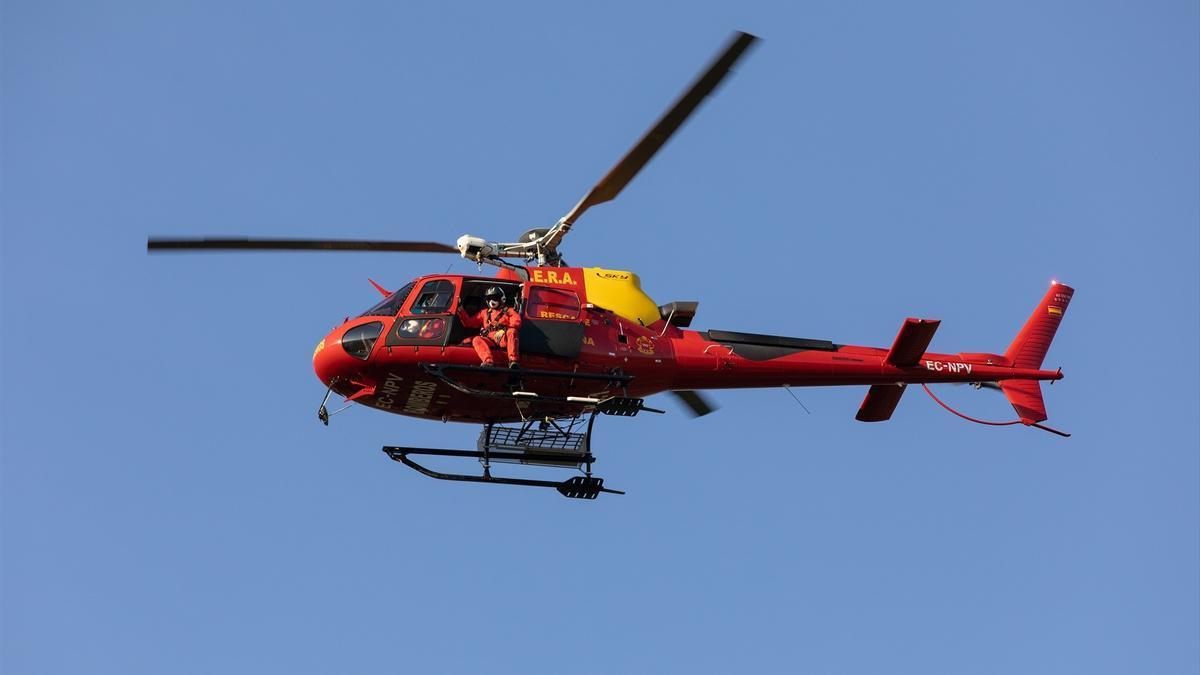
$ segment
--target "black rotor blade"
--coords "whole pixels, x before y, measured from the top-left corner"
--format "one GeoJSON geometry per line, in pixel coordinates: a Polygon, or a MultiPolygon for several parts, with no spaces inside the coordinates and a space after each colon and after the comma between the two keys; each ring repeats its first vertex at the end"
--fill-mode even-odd
{"type": "Polygon", "coordinates": [[[150,238],[147,244],[148,251],[339,251],[459,253],[455,247],[436,242],[380,241],[364,240],[334,240],[251,238],[186,238],[182,239],[150,238]]]}
{"type": "Polygon", "coordinates": [[[740,57],[758,38],[747,33],[737,32],[723,52],[675,103],[637,143],[584,197],[563,219],[569,226],[590,207],[614,199],[691,115],[708,95],[714,91],[740,57]]]}
{"type": "Polygon", "coordinates": [[[978,385],[978,388],[988,389],[998,391],[1002,391],[1002,390],[998,382],[988,381],[975,383],[965,382],[952,383],[958,385],[969,385],[973,386],[978,385]]]}
{"type": "Polygon", "coordinates": [[[670,392],[670,393],[676,396],[680,402],[684,404],[692,414],[693,417],[700,417],[715,411],[717,406],[711,403],[697,391],[691,390],[679,390],[670,392]]]}

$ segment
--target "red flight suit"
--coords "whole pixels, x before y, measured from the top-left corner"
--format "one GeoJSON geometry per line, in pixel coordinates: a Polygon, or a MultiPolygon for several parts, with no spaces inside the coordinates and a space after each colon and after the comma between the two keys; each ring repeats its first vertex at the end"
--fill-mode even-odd
{"type": "Polygon", "coordinates": [[[491,351],[492,347],[506,347],[509,364],[518,361],[518,334],[521,322],[520,315],[510,307],[503,306],[494,310],[487,307],[471,317],[472,322],[481,324],[480,335],[473,337],[471,343],[483,365],[495,365],[491,351]]]}

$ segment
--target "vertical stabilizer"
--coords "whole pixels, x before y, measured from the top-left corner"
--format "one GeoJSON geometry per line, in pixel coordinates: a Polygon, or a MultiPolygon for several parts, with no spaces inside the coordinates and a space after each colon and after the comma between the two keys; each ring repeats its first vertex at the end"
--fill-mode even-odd
{"type": "Polygon", "coordinates": [[[1047,352],[1074,292],[1073,288],[1054,282],[1005,353],[1012,366],[1019,368],[1040,368],[1047,352]]]}
{"type": "MultiPolygon", "coordinates": [[[[1005,356],[1013,367],[1031,369],[1040,368],[1074,292],[1072,288],[1053,281],[1052,285],[1007,350],[1005,356]]],[[[1023,423],[1030,425],[1046,420],[1047,415],[1039,381],[1034,380],[1005,380],[1000,382],[1001,389],[1023,423]]]]}

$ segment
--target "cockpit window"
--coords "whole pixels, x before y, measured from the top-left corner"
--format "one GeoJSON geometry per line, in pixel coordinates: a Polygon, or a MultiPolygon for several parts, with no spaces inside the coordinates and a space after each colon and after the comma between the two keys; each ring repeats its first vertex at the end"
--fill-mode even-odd
{"type": "Polygon", "coordinates": [[[410,314],[439,314],[448,313],[454,296],[455,288],[451,282],[445,279],[429,281],[424,284],[409,311],[410,314]]]}
{"type": "Polygon", "coordinates": [[[383,322],[371,322],[350,328],[345,332],[340,341],[346,352],[358,359],[367,360],[375,343],[382,332],[383,328],[383,322]]]}
{"type": "Polygon", "coordinates": [[[396,315],[415,286],[415,282],[411,282],[389,296],[360,315],[361,316],[386,316],[390,317],[396,315]]]}

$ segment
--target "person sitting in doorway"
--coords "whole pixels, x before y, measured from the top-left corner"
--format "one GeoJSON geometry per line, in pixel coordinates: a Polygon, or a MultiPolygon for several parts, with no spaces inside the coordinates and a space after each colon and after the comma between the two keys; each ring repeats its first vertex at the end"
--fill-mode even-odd
{"type": "Polygon", "coordinates": [[[473,316],[464,317],[466,322],[480,324],[480,334],[472,338],[471,343],[484,366],[494,366],[494,359],[492,355],[492,348],[506,348],[509,368],[519,368],[518,334],[521,322],[520,314],[506,304],[506,297],[503,289],[494,286],[487,289],[484,296],[485,307],[473,316]]]}

